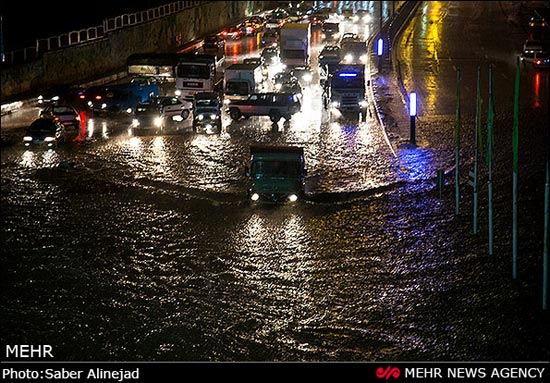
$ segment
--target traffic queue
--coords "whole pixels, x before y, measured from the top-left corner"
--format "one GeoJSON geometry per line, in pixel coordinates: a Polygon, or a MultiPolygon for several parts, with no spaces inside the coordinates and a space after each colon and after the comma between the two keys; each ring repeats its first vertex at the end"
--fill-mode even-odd
{"type": "MultiPolygon", "coordinates": [[[[290,13],[284,9],[278,9],[248,18],[241,23],[205,37],[177,53],[137,53],[127,58],[128,79],[123,83],[92,87],[79,91],[75,98],[90,114],[112,118],[131,117],[130,134],[164,134],[168,128],[182,129],[190,127],[194,133],[219,134],[223,131],[224,112],[234,122],[254,116],[268,117],[276,130],[281,119],[287,125],[295,114],[301,112],[304,101],[303,91],[308,87],[320,87],[324,109],[365,121],[367,108],[365,64],[367,59],[367,43],[354,33],[343,33],[343,23],[354,22],[354,12],[338,15],[326,8],[296,9],[290,13]],[[255,37],[261,50],[257,56],[245,58],[240,62],[228,64],[225,55],[228,45],[251,36],[255,37]],[[312,28],[320,35],[325,45],[316,59],[312,59],[312,28]]],[[[251,149],[251,162],[245,173],[249,179],[248,196],[251,202],[292,202],[303,198],[305,174],[303,149],[294,147],[256,146],[251,149]]],[[[57,118],[47,144],[60,141],[63,122],[57,118]]],[[[27,146],[37,141],[28,134],[24,139],[27,146]]],[[[52,105],[60,102],[60,97],[49,100],[52,105]]],[[[42,114],[43,120],[55,116],[42,114]]],[[[37,130],[35,123],[28,132],[37,130]]]]}

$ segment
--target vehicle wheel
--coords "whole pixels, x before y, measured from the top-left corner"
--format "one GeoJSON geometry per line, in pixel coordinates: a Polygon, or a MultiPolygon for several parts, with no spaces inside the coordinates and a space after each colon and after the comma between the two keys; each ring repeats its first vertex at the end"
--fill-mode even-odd
{"type": "Polygon", "coordinates": [[[277,123],[281,118],[282,117],[280,113],[275,111],[276,112],[270,112],[269,116],[271,121],[274,123],[277,123]]]}
{"type": "Polygon", "coordinates": [[[239,109],[234,108],[229,111],[230,117],[234,120],[238,120],[241,116],[242,115],[239,109]]]}

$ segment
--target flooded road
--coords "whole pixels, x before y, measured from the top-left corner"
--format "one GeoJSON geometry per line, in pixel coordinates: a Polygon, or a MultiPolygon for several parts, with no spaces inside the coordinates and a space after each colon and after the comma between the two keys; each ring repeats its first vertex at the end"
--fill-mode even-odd
{"type": "MultiPolygon", "coordinates": [[[[441,199],[436,186],[435,171],[453,167],[455,81],[450,64],[430,84],[430,65],[423,55],[431,54],[415,31],[423,26],[422,17],[448,10],[437,22],[442,37],[462,28],[464,16],[474,11],[468,2],[426,2],[403,36],[399,51],[406,55],[406,40],[420,51],[403,66],[406,88],[413,85],[425,99],[419,119],[419,148],[412,150],[400,146],[404,137],[396,130],[390,132],[397,159],[373,115],[360,122],[346,122],[322,109],[319,85],[309,85],[304,91],[304,109],[286,127],[282,122],[274,128],[265,116],[233,123],[226,115],[222,135],[197,135],[186,125],[168,134],[136,136],[128,133],[128,121],[88,117],[83,140],[71,141],[54,151],[26,151],[22,146],[20,129],[2,130],[2,316],[4,324],[2,344],[52,344],[58,360],[177,360],[181,361],[408,360],[549,360],[548,314],[540,311],[544,162],[543,121],[548,121],[548,72],[539,72],[539,90],[527,79],[538,76],[530,67],[522,71],[522,145],[527,149],[521,155],[520,240],[521,259],[519,281],[510,278],[511,204],[508,169],[510,134],[496,132],[497,174],[495,178],[495,257],[487,257],[486,232],[472,236],[470,215],[454,216],[454,186],[449,178],[441,199]],[[257,142],[304,146],[308,179],[308,199],[295,205],[254,207],[246,199],[244,167],[249,162],[249,145],[257,142]],[[535,90],[539,107],[534,105],[535,90]]],[[[256,38],[227,42],[228,62],[259,54],[256,38]]],[[[503,66],[495,85],[513,101],[514,65],[503,66]]],[[[511,108],[497,97],[497,130],[511,127],[511,108]]],[[[503,56],[512,63],[517,52],[504,49],[497,37],[487,40],[497,54],[486,56],[487,63],[503,56]]],[[[478,3],[481,21],[503,16],[502,9],[491,3],[478,3]]],[[[448,57],[470,57],[471,67],[479,64],[469,53],[474,41],[448,57]]],[[[318,29],[313,30],[314,63],[323,43],[318,29]]],[[[464,133],[464,166],[471,165],[470,140],[464,133]]],[[[472,130],[472,110],[465,107],[464,132],[472,130]]],[[[471,212],[471,200],[464,185],[463,212],[471,212]]],[[[472,36],[483,32],[483,22],[470,25],[472,36]]],[[[521,20],[521,11],[509,3],[510,16],[521,20]]],[[[439,45],[449,50],[456,46],[442,38],[439,45]]]]}

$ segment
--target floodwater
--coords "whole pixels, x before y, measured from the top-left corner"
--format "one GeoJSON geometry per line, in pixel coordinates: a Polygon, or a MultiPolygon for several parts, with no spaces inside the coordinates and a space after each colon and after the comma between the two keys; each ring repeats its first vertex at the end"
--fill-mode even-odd
{"type": "MultiPolygon", "coordinates": [[[[513,60],[515,52],[504,49],[498,37],[482,40],[496,50],[479,63],[471,56],[463,72],[493,60],[497,66],[495,86],[499,89],[495,127],[495,254],[487,254],[487,196],[485,163],[480,162],[480,234],[472,235],[472,190],[467,184],[467,169],[471,169],[474,114],[475,82],[465,79],[462,154],[461,215],[455,216],[454,167],[454,120],[456,84],[451,61],[438,69],[446,74],[421,82],[422,74],[430,78],[434,69],[422,55],[434,53],[420,48],[435,38],[421,35],[423,17],[438,19],[440,44],[453,58],[469,54],[471,45],[457,50],[444,37],[459,29],[473,7],[467,2],[425,2],[400,43],[413,42],[414,55],[405,60],[405,87],[412,83],[425,96],[436,92],[439,102],[425,103],[418,118],[418,148],[407,148],[403,117],[396,108],[399,95],[380,95],[379,106],[394,119],[387,124],[390,146],[373,115],[360,122],[346,122],[322,109],[319,88],[311,84],[304,92],[304,110],[285,127],[282,122],[274,130],[267,118],[257,117],[238,123],[225,119],[222,135],[198,135],[184,129],[166,135],[129,135],[126,122],[89,118],[82,140],[70,142],[53,151],[26,150],[20,146],[20,130],[3,131],[2,164],[2,344],[52,344],[57,360],[293,361],[376,360],[549,360],[548,314],[541,309],[544,167],[544,129],[548,119],[548,73],[522,68],[522,86],[519,183],[519,255],[518,280],[511,279],[511,128],[513,92],[514,65],[504,65],[500,59],[513,60]],[[244,170],[252,142],[304,146],[308,175],[308,200],[285,206],[251,206],[246,199],[244,170]],[[435,177],[439,169],[447,171],[446,183],[440,195],[435,177]]],[[[522,40],[521,22],[525,14],[513,3],[504,3],[505,9],[483,1],[471,34],[481,33],[484,20],[507,16],[518,22],[496,24],[495,31],[512,26],[518,42],[522,40]]],[[[227,43],[239,55],[258,53],[255,39],[227,43]]],[[[373,74],[377,84],[389,73],[373,74]]],[[[316,53],[322,46],[316,31],[316,53]]]]}

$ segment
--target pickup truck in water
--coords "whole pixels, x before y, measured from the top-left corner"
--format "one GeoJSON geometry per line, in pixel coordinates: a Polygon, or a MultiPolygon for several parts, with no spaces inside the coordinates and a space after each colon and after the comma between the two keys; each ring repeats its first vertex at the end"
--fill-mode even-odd
{"type": "Polygon", "coordinates": [[[251,158],[250,163],[250,167],[245,167],[245,174],[249,178],[248,193],[248,199],[254,203],[291,203],[303,199],[305,195],[305,179],[306,173],[305,168],[304,151],[302,147],[262,145],[257,144],[250,147],[251,158]]]}
{"type": "Polygon", "coordinates": [[[291,93],[252,93],[247,99],[241,100],[231,100],[227,110],[230,116],[233,120],[237,120],[242,117],[259,116],[269,116],[272,122],[277,123],[281,118],[285,118],[288,122],[292,116],[301,110],[301,105],[298,95],[291,93]]]}

